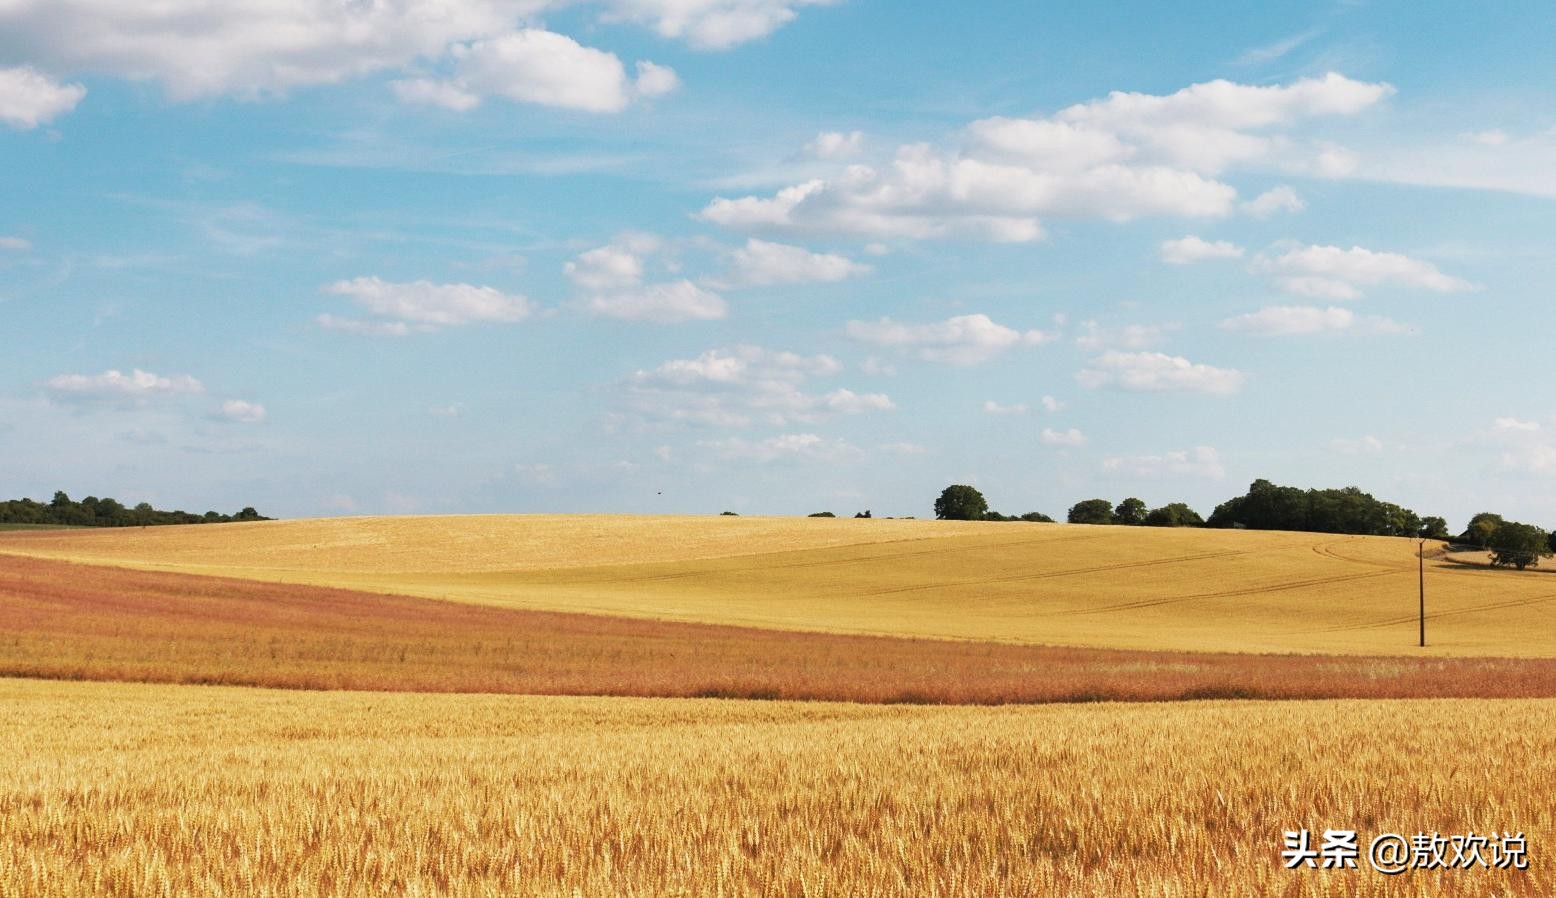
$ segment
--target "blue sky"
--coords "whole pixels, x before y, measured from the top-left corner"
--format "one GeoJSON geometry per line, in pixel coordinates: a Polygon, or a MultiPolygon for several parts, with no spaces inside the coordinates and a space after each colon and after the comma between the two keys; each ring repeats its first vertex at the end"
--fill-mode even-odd
{"type": "Polygon", "coordinates": [[[925,515],[945,484],[972,482],[1004,513],[1063,510],[1090,496],[1188,502],[1204,513],[1260,476],[1302,486],[1356,485],[1459,526],[1480,509],[1556,525],[1556,410],[1545,389],[1556,235],[1556,12],[1534,3],[1483,8],[1416,3],[955,5],[865,0],[379,0],[373,3],[167,1],[152,8],[99,0],[0,3],[0,495],[45,497],[56,489],[200,510],[252,504],[273,515],[480,512],[854,513],[925,515]]]}

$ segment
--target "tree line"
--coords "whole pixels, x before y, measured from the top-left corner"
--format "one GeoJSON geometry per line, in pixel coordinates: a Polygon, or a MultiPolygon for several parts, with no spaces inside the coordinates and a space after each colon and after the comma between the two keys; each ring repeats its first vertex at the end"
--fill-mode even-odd
{"type": "MultiPolygon", "coordinates": [[[[1218,504],[1206,520],[1184,502],[1174,502],[1154,509],[1135,496],[1116,503],[1104,498],[1085,499],[1071,506],[1065,519],[1071,524],[1227,528],[1411,537],[1455,542],[1491,551],[1493,564],[1522,568],[1539,563],[1539,558],[1556,553],[1556,535],[1534,525],[1507,520],[1489,511],[1475,515],[1463,533],[1453,536],[1444,517],[1421,515],[1395,503],[1382,501],[1354,486],[1336,489],[1304,489],[1278,485],[1261,478],[1253,482],[1246,493],[1218,504]]],[[[976,488],[962,484],[947,486],[935,503],[936,518],[953,520],[1052,521],[1037,511],[1014,518],[989,511],[987,501],[976,488]]]]}
{"type": "Polygon", "coordinates": [[[251,507],[245,507],[235,514],[222,514],[212,511],[198,514],[177,510],[171,511],[159,510],[144,502],[128,508],[115,499],[90,496],[78,501],[72,500],[64,491],[57,491],[49,503],[41,503],[28,498],[0,501],[0,524],[46,525],[92,527],[118,527],[270,520],[251,507]]]}

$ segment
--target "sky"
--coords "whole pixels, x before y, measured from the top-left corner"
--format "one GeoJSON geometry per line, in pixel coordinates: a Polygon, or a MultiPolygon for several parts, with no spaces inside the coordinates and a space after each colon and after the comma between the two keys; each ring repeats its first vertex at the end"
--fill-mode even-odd
{"type": "Polygon", "coordinates": [[[1544,3],[1284,3],[951,4],[894,0],[166,0],[0,0],[0,497],[90,494],[196,511],[254,506],[273,516],[529,512],[927,515],[946,484],[973,484],[999,512],[1062,514],[1083,498],[1185,501],[1204,514],[1260,477],[1302,487],[1355,486],[1460,527],[1478,510],[1556,526],[1556,402],[1545,385],[1556,313],[1556,10],[1544,3]]]}

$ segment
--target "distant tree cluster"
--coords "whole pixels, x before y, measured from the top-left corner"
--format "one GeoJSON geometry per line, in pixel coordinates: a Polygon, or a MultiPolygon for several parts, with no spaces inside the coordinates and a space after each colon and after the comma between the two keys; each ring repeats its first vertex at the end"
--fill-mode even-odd
{"type": "Polygon", "coordinates": [[[1507,521],[1501,515],[1484,511],[1472,517],[1464,532],[1458,537],[1458,541],[1491,551],[1493,566],[1508,566],[1523,570],[1527,567],[1538,566],[1540,558],[1556,553],[1556,533],[1550,533],[1537,526],[1514,521],[1507,521]]]}
{"type": "Polygon", "coordinates": [[[1135,497],[1129,497],[1115,505],[1110,500],[1098,498],[1081,501],[1072,506],[1067,515],[1067,522],[1072,523],[1110,525],[1173,527],[1193,527],[1202,526],[1204,522],[1198,513],[1184,503],[1176,502],[1151,510],[1144,501],[1135,497]]]}
{"type": "Polygon", "coordinates": [[[1308,489],[1280,486],[1260,478],[1252,484],[1246,494],[1226,501],[1216,507],[1206,524],[1214,528],[1241,527],[1262,530],[1283,530],[1365,535],[1424,536],[1428,529],[1438,531],[1447,529],[1440,519],[1422,518],[1410,509],[1379,500],[1356,487],[1337,489],[1308,489]]]}
{"type": "Polygon", "coordinates": [[[59,490],[47,504],[25,498],[0,502],[0,524],[58,525],[92,527],[118,527],[270,520],[249,506],[232,515],[208,511],[202,515],[179,510],[171,511],[157,510],[145,501],[129,508],[114,499],[89,496],[79,501],[71,500],[65,492],[59,490]]]}
{"type": "Polygon", "coordinates": [[[1054,519],[1038,512],[1029,512],[1020,516],[1005,515],[989,509],[987,501],[980,491],[969,485],[955,484],[946,488],[935,501],[934,508],[936,518],[944,520],[976,520],[1022,522],[1041,522],[1052,523],[1054,519]]]}

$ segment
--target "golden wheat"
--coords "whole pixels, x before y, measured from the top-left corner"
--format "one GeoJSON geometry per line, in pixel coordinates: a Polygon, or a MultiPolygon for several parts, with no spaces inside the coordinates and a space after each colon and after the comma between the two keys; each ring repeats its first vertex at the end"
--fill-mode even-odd
{"type": "Polygon", "coordinates": [[[0,896],[599,895],[1423,895],[1549,895],[1556,884],[1550,844],[1556,783],[1556,701],[1404,701],[926,708],[760,702],[277,692],[209,687],[66,684],[0,680],[0,732],[8,757],[0,772],[0,896]],[[1364,844],[1376,833],[1524,831],[1530,844],[1530,869],[1415,872],[1391,879],[1370,871],[1285,870],[1280,860],[1283,830],[1355,828],[1364,844]]]}
{"type": "Polygon", "coordinates": [[[488,516],[350,519],[100,531],[0,534],[0,550],[72,560],[451,599],[498,606],[795,629],[1152,650],[1544,657],[1556,656],[1556,578],[1542,572],[1487,571],[1434,556],[1427,565],[1429,648],[1417,650],[1417,569],[1415,540],[1299,533],[884,520],[488,516]]]}

